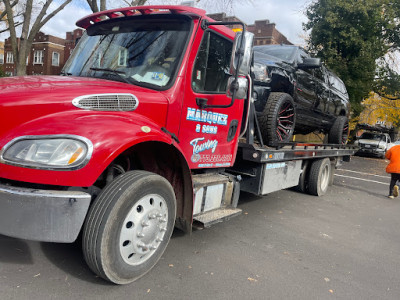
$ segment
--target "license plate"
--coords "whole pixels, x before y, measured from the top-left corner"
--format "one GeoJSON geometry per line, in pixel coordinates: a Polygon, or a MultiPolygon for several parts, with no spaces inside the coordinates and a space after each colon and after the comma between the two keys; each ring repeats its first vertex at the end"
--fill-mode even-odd
{"type": "Polygon", "coordinates": [[[371,148],[371,146],[369,145],[365,145],[365,148],[371,148]]]}

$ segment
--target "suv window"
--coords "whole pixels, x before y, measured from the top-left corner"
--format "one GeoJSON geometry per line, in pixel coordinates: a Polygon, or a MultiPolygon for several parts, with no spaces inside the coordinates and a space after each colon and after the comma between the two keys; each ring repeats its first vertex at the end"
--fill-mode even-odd
{"type": "Polygon", "coordinates": [[[232,48],[232,41],[229,40],[211,31],[207,31],[204,35],[195,63],[192,76],[192,87],[195,92],[221,92],[225,93],[228,79],[230,76],[229,71],[232,48]]]}
{"type": "Polygon", "coordinates": [[[347,93],[344,83],[336,76],[333,73],[329,72],[329,83],[335,88],[341,92],[345,94],[347,93]]]}

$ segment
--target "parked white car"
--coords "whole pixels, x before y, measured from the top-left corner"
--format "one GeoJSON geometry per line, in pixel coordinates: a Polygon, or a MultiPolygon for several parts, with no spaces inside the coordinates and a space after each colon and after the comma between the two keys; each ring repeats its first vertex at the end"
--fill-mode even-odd
{"type": "Polygon", "coordinates": [[[390,136],[386,133],[364,132],[357,140],[354,144],[359,146],[359,150],[356,154],[365,154],[372,155],[384,158],[386,151],[394,145],[391,141],[390,136]]]}

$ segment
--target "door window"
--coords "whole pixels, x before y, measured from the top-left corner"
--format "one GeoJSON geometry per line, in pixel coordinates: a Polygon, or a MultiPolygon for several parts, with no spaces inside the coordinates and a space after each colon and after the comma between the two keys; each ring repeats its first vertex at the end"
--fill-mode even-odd
{"type": "Polygon", "coordinates": [[[225,93],[228,79],[230,76],[229,71],[231,54],[232,52],[232,41],[229,40],[211,31],[207,31],[204,36],[198,53],[196,59],[192,77],[192,87],[195,92],[216,93],[225,93]]]}

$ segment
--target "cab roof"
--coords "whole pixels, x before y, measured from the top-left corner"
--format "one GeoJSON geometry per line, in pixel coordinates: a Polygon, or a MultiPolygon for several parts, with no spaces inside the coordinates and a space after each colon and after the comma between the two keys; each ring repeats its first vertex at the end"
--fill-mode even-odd
{"type": "Polygon", "coordinates": [[[204,10],[192,7],[184,6],[160,5],[155,6],[144,6],[132,7],[120,8],[104,11],[98,12],[87,16],[77,21],[76,25],[85,29],[96,23],[107,20],[111,19],[120,18],[137,15],[167,14],[182,14],[191,16],[193,18],[202,18],[206,16],[206,11],[204,10]]]}

